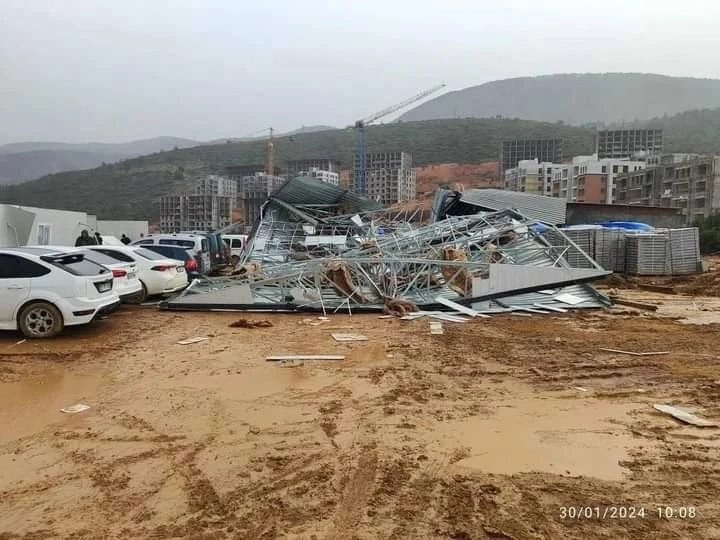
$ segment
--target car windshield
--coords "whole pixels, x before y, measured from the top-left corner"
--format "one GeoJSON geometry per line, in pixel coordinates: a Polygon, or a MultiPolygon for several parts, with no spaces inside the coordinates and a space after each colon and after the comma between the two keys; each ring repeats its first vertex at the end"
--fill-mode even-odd
{"type": "Polygon", "coordinates": [[[160,260],[166,258],[166,257],[160,254],[145,248],[135,248],[135,253],[144,258],[148,260],[160,260]]]}

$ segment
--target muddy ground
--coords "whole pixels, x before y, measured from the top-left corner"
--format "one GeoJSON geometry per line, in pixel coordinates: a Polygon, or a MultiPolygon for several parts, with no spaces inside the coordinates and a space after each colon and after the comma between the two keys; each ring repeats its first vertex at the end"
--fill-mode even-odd
{"type": "MultiPolygon", "coordinates": [[[[675,295],[657,314],[629,309],[526,317],[509,315],[462,324],[443,323],[444,335],[429,335],[429,321],[386,320],[371,316],[334,315],[326,322],[300,315],[158,312],[151,308],[127,308],[87,328],[72,329],[57,340],[24,342],[14,333],[0,334],[0,538],[241,538],[246,539],[573,538],[720,538],[720,429],[689,427],[652,409],[655,402],[680,406],[711,420],[720,420],[719,299],[691,299],[675,295]],[[279,365],[264,360],[268,354],[344,354],[345,359],[279,365]],[[240,317],[271,320],[272,328],[232,328],[228,325],[240,317]],[[366,342],[336,343],[330,333],[359,332],[370,338],[366,342]],[[600,347],[670,354],[642,357],[599,351],[600,347]],[[92,409],[71,416],[58,410],[78,402],[92,409]],[[208,341],[182,346],[177,340],[208,335],[208,341]]],[[[628,290],[647,301],[663,302],[663,296],[628,290]]]]}

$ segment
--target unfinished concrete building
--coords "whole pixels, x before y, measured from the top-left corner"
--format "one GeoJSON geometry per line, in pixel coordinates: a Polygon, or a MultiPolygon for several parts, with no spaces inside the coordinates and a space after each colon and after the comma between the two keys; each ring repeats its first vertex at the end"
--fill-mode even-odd
{"type": "Polygon", "coordinates": [[[316,158],[312,159],[291,160],[287,162],[287,174],[289,178],[308,172],[314,169],[339,174],[341,165],[339,160],[327,158],[316,158]]]}
{"type": "Polygon", "coordinates": [[[200,195],[206,195],[210,196],[214,195],[230,197],[232,201],[232,209],[235,208],[237,196],[237,181],[229,177],[216,175],[207,175],[206,177],[198,181],[193,194],[200,195]]]}
{"type": "Polygon", "coordinates": [[[615,130],[601,130],[596,133],[596,152],[599,158],[629,159],[641,155],[646,156],[663,153],[663,129],[617,129],[615,130]]]}
{"type": "Polygon", "coordinates": [[[720,210],[720,156],[712,156],[693,154],[665,154],[648,160],[646,170],[617,176],[616,200],[618,204],[645,205],[679,209],[688,224],[701,217],[706,217],[720,210]]]}
{"type": "Polygon", "coordinates": [[[504,178],[505,172],[510,169],[516,168],[520,161],[537,159],[539,162],[560,163],[563,159],[563,141],[560,139],[518,139],[514,140],[501,141],[499,152],[499,178],[504,178]]]}
{"type": "Polygon", "coordinates": [[[238,183],[238,205],[243,211],[245,224],[249,226],[253,224],[259,216],[263,203],[268,199],[269,195],[282,186],[286,179],[279,176],[271,176],[262,172],[258,172],[251,176],[246,176],[240,179],[238,183]]]}
{"type": "MultiPolygon", "coordinates": [[[[379,152],[366,154],[367,197],[385,205],[390,205],[401,201],[412,200],[416,195],[416,172],[412,167],[412,155],[407,152],[379,152]]],[[[353,191],[358,192],[358,186],[353,176],[353,191]]],[[[352,170],[358,170],[355,165],[352,170]]],[[[354,161],[358,159],[356,154],[354,161]]]]}
{"type": "Polygon", "coordinates": [[[164,196],[160,200],[160,223],[162,232],[170,233],[191,230],[215,230],[231,224],[232,209],[234,204],[234,199],[228,196],[192,194],[164,196]]]}
{"type": "Polygon", "coordinates": [[[237,194],[237,184],[235,180],[224,176],[214,175],[209,175],[196,181],[194,187],[187,193],[162,197],[160,201],[160,223],[162,232],[177,232],[185,230],[212,230],[224,227],[231,223],[232,213],[236,206],[237,194]]]}

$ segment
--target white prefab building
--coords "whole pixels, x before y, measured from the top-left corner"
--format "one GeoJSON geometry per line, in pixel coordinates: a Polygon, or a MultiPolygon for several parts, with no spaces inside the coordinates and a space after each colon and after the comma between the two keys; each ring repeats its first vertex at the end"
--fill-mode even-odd
{"type": "MultiPolygon", "coordinates": [[[[99,229],[100,225],[95,215],[79,212],[4,204],[0,204],[0,247],[11,247],[27,245],[58,245],[73,246],[77,238],[83,230],[87,230],[92,234],[98,230],[103,234],[113,234],[99,229]]],[[[109,221],[103,223],[110,224],[120,223],[127,224],[128,229],[147,233],[147,222],[115,222],[109,221]],[[140,224],[133,230],[129,225],[133,223],[140,224]]]]}

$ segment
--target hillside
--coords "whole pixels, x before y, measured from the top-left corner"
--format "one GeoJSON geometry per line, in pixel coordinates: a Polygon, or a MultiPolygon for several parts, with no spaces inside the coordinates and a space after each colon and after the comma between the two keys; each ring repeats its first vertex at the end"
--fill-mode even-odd
{"type": "Polygon", "coordinates": [[[657,118],[645,122],[635,123],[631,125],[643,127],[661,127],[664,131],[665,148],[669,151],[680,152],[711,153],[720,153],[720,108],[688,111],[672,116],[657,118]]]}
{"type": "MultiPolygon", "coordinates": [[[[6,186],[0,190],[0,202],[87,211],[109,219],[146,219],[157,215],[157,197],[183,190],[198,176],[209,172],[222,173],[226,166],[264,163],[266,141],[251,141],[237,143],[206,145],[149,155],[90,170],[58,173],[16,186],[6,186]]],[[[565,150],[568,155],[591,152],[593,145],[593,130],[520,120],[480,119],[462,119],[388,124],[368,127],[368,151],[405,150],[413,153],[415,165],[439,163],[476,163],[496,160],[500,141],[507,138],[530,137],[560,137],[566,140],[565,150]]],[[[350,166],[354,149],[353,130],[340,129],[298,134],[276,140],[276,164],[282,169],[288,160],[306,157],[327,157],[341,160],[345,167],[350,166]]]]}
{"type": "Polygon", "coordinates": [[[88,169],[120,160],[166,150],[191,147],[197,145],[196,141],[172,137],[158,137],[156,138],[115,144],[107,143],[82,143],[78,144],[47,142],[25,142],[8,144],[0,146],[0,184],[18,183],[61,171],[88,169]]]}
{"type": "Polygon", "coordinates": [[[441,95],[420,105],[400,116],[399,121],[411,121],[447,118],[485,118],[498,116],[551,122],[560,121],[575,125],[599,122],[606,123],[649,119],[695,109],[720,107],[720,80],[673,77],[651,74],[629,73],[605,73],[601,74],[563,74],[498,80],[441,95]]]}

